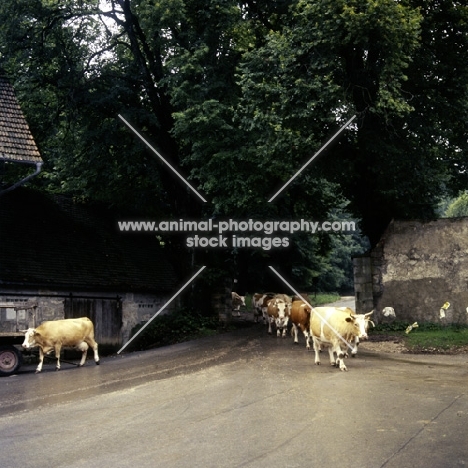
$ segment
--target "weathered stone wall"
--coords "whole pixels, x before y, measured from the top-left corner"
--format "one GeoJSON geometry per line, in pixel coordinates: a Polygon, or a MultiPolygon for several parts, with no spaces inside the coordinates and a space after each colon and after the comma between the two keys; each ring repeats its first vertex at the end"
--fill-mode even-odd
{"type": "MultiPolygon", "coordinates": [[[[447,218],[425,223],[417,221],[397,221],[391,223],[379,244],[369,255],[367,269],[362,267],[364,260],[354,259],[355,276],[357,280],[356,299],[359,303],[357,309],[363,308],[365,304],[359,294],[360,285],[366,281],[372,285],[372,294],[378,322],[383,307],[393,307],[398,320],[425,322],[441,322],[440,309],[447,300],[451,305],[447,312],[443,323],[453,323],[468,324],[468,218],[447,218]]],[[[365,300],[369,303],[368,293],[365,300]]]]}

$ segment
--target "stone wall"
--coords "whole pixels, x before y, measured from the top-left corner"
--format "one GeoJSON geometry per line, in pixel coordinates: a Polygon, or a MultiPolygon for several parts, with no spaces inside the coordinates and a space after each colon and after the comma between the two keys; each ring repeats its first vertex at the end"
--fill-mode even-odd
{"type": "Polygon", "coordinates": [[[356,298],[358,312],[368,311],[371,300],[376,312],[376,321],[382,320],[381,312],[384,307],[393,307],[398,320],[424,322],[468,324],[468,218],[447,218],[430,222],[408,221],[396,221],[391,223],[377,246],[367,256],[354,258],[356,298]],[[440,319],[440,309],[445,302],[451,303],[444,319],[440,319]],[[372,301],[369,297],[372,289],[372,301]]]}
{"type": "MultiPolygon", "coordinates": [[[[30,289],[8,289],[2,288],[0,292],[0,302],[33,302],[38,305],[30,311],[20,311],[16,312],[12,309],[0,308],[0,332],[10,332],[40,325],[43,321],[61,319],[66,318],[65,303],[71,299],[75,299],[82,303],[88,301],[92,304],[93,300],[113,302],[119,302],[119,316],[121,310],[121,317],[116,317],[119,325],[110,337],[107,329],[99,341],[98,340],[100,332],[99,325],[95,323],[96,341],[110,345],[119,346],[128,341],[131,331],[135,325],[147,321],[166,303],[169,298],[158,295],[139,293],[110,293],[106,294],[85,292],[76,292],[69,294],[61,292],[30,289]]],[[[180,302],[177,298],[168,308],[161,311],[159,315],[171,312],[178,307],[180,302]]],[[[89,315],[84,312],[77,315],[89,315]]],[[[100,327],[106,329],[106,323],[100,327]]],[[[100,309],[96,312],[100,314],[100,309]]]]}

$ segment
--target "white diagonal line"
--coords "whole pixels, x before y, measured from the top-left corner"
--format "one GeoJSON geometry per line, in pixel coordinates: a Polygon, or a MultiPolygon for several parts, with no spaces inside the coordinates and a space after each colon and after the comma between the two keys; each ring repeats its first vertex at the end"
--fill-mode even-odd
{"type": "Polygon", "coordinates": [[[138,131],[121,115],[119,113],[118,116],[137,136],[157,155],[176,175],[196,194],[203,202],[207,202],[199,192],[179,173],[175,168],[170,165],[167,161],[138,131]]]}
{"type": "Polygon", "coordinates": [[[150,320],[148,320],[141,329],[139,329],[137,333],[129,340],[125,344],[116,354],[119,354],[139,335],[159,314],[162,311],[186,288],[207,266],[202,266],[198,272],[193,275],[162,307],[152,316],[150,320]]]}
{"type": "Polygon", "coordinates": [[[298,292],[297,292],[295,288],[291,285],[271,266],[268,266],[286,285],[312,309],[314,314],[317,314],[322,321],[343,341],[346,345],[348,347],[352,350],[354,347],[333,327],[330,324],[321,314],[317,312],[315,308],[298,292]]]}
{"type": "Polygon", "coordinates": [[[345,123],[310,159],[301,167],[301,169],[294,174],[268,201],[269,203],[273,201],[295,178],[318,156],[340,133],[346,129],[356,117],[355,115],[345,123]]]}

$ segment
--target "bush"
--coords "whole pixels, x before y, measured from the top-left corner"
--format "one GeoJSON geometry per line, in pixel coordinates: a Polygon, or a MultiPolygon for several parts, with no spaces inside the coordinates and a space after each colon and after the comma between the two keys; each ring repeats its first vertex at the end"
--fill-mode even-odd
{"type": "MultiPolygon", "coordinates": [[[[212,317],[203,316],[198,313],[186,310],[180,310],[176,312],[156,317],[152,323],[138,336],[132,344],[132,349],[142,350],[169,345],[190,340],[199,337],[211,335],[217,332],[219,321],[218,316],[212,317]]],[[[132,329],[131,336],[133,336],[145,325],[143,323],[136,326],[132,329]]]]}

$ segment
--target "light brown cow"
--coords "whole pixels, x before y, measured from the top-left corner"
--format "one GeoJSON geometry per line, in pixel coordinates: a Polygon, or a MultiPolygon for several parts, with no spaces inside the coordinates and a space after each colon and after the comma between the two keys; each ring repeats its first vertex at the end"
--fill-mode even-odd
{"type": "Polygon", "coordinates": [[[274,297],[274,298],[268,301],[267,311],[268,317],[268,333],[272,334],[271,324],[275,321],[277,332],[277,336],[285,337],[290,314],[290,305],[282,299],[274,297]]]}
{"type": "Polygon", "coordinates": [[[305,302],[301,300],[297,300],[292,302],[290,318],[292,325],[291,333],[294,337],[294,343],[298,343],[298,328],[300,328],[304,335],[306,340],[306,347],[309,351],[310,347],[310,318],[312,310],[311,306],[305,302]]]}
{"type": "Polygon", "coordinates": [[[313,343],[315,354],[315,364],[320,365],[320,359],[319,353],[322,345],[328,347],[331,365],[339,367],[341,371],[346,371],[347,369],[344,363],[344,358],[347,354],[341,347],[353,349],[355,338],[367,338],[367,333],[363,321],[357,319],[352,310],[347,308],[323,307],[313,308],[313,313],[310,322],[310,332],[313,339],[313,343]]]}
{"type": "Polygon", "coordinates": [[[39,348],[39,365],[37,366],[36,373],[41,372],[43,364],[44,355],[54,350],[57,359],[56,370],[60,370],[60,352],[62,347],[73,347],[82,351],[82,357],[79,366],[83,366],[85,362],[88,348],[88,344],[93,349],[95,362],[99,365],[98,345],[94,339],[94,327],[92,321],[86,317],[81,318],[60,320],[43,322],[41,325],[34,329],[30,327],[25,333],[25,339],[22,345],[26,350],[38,346],[39,348]]]}
{"type": "Polygon", "coordinates": [[[238,316],[240,316],[240,307],[243,306],[245,307],[245,296],[241,296],[237,293],[233,291],[231,294],[232,298],[232,309],[238,312],[238,316]]]}

